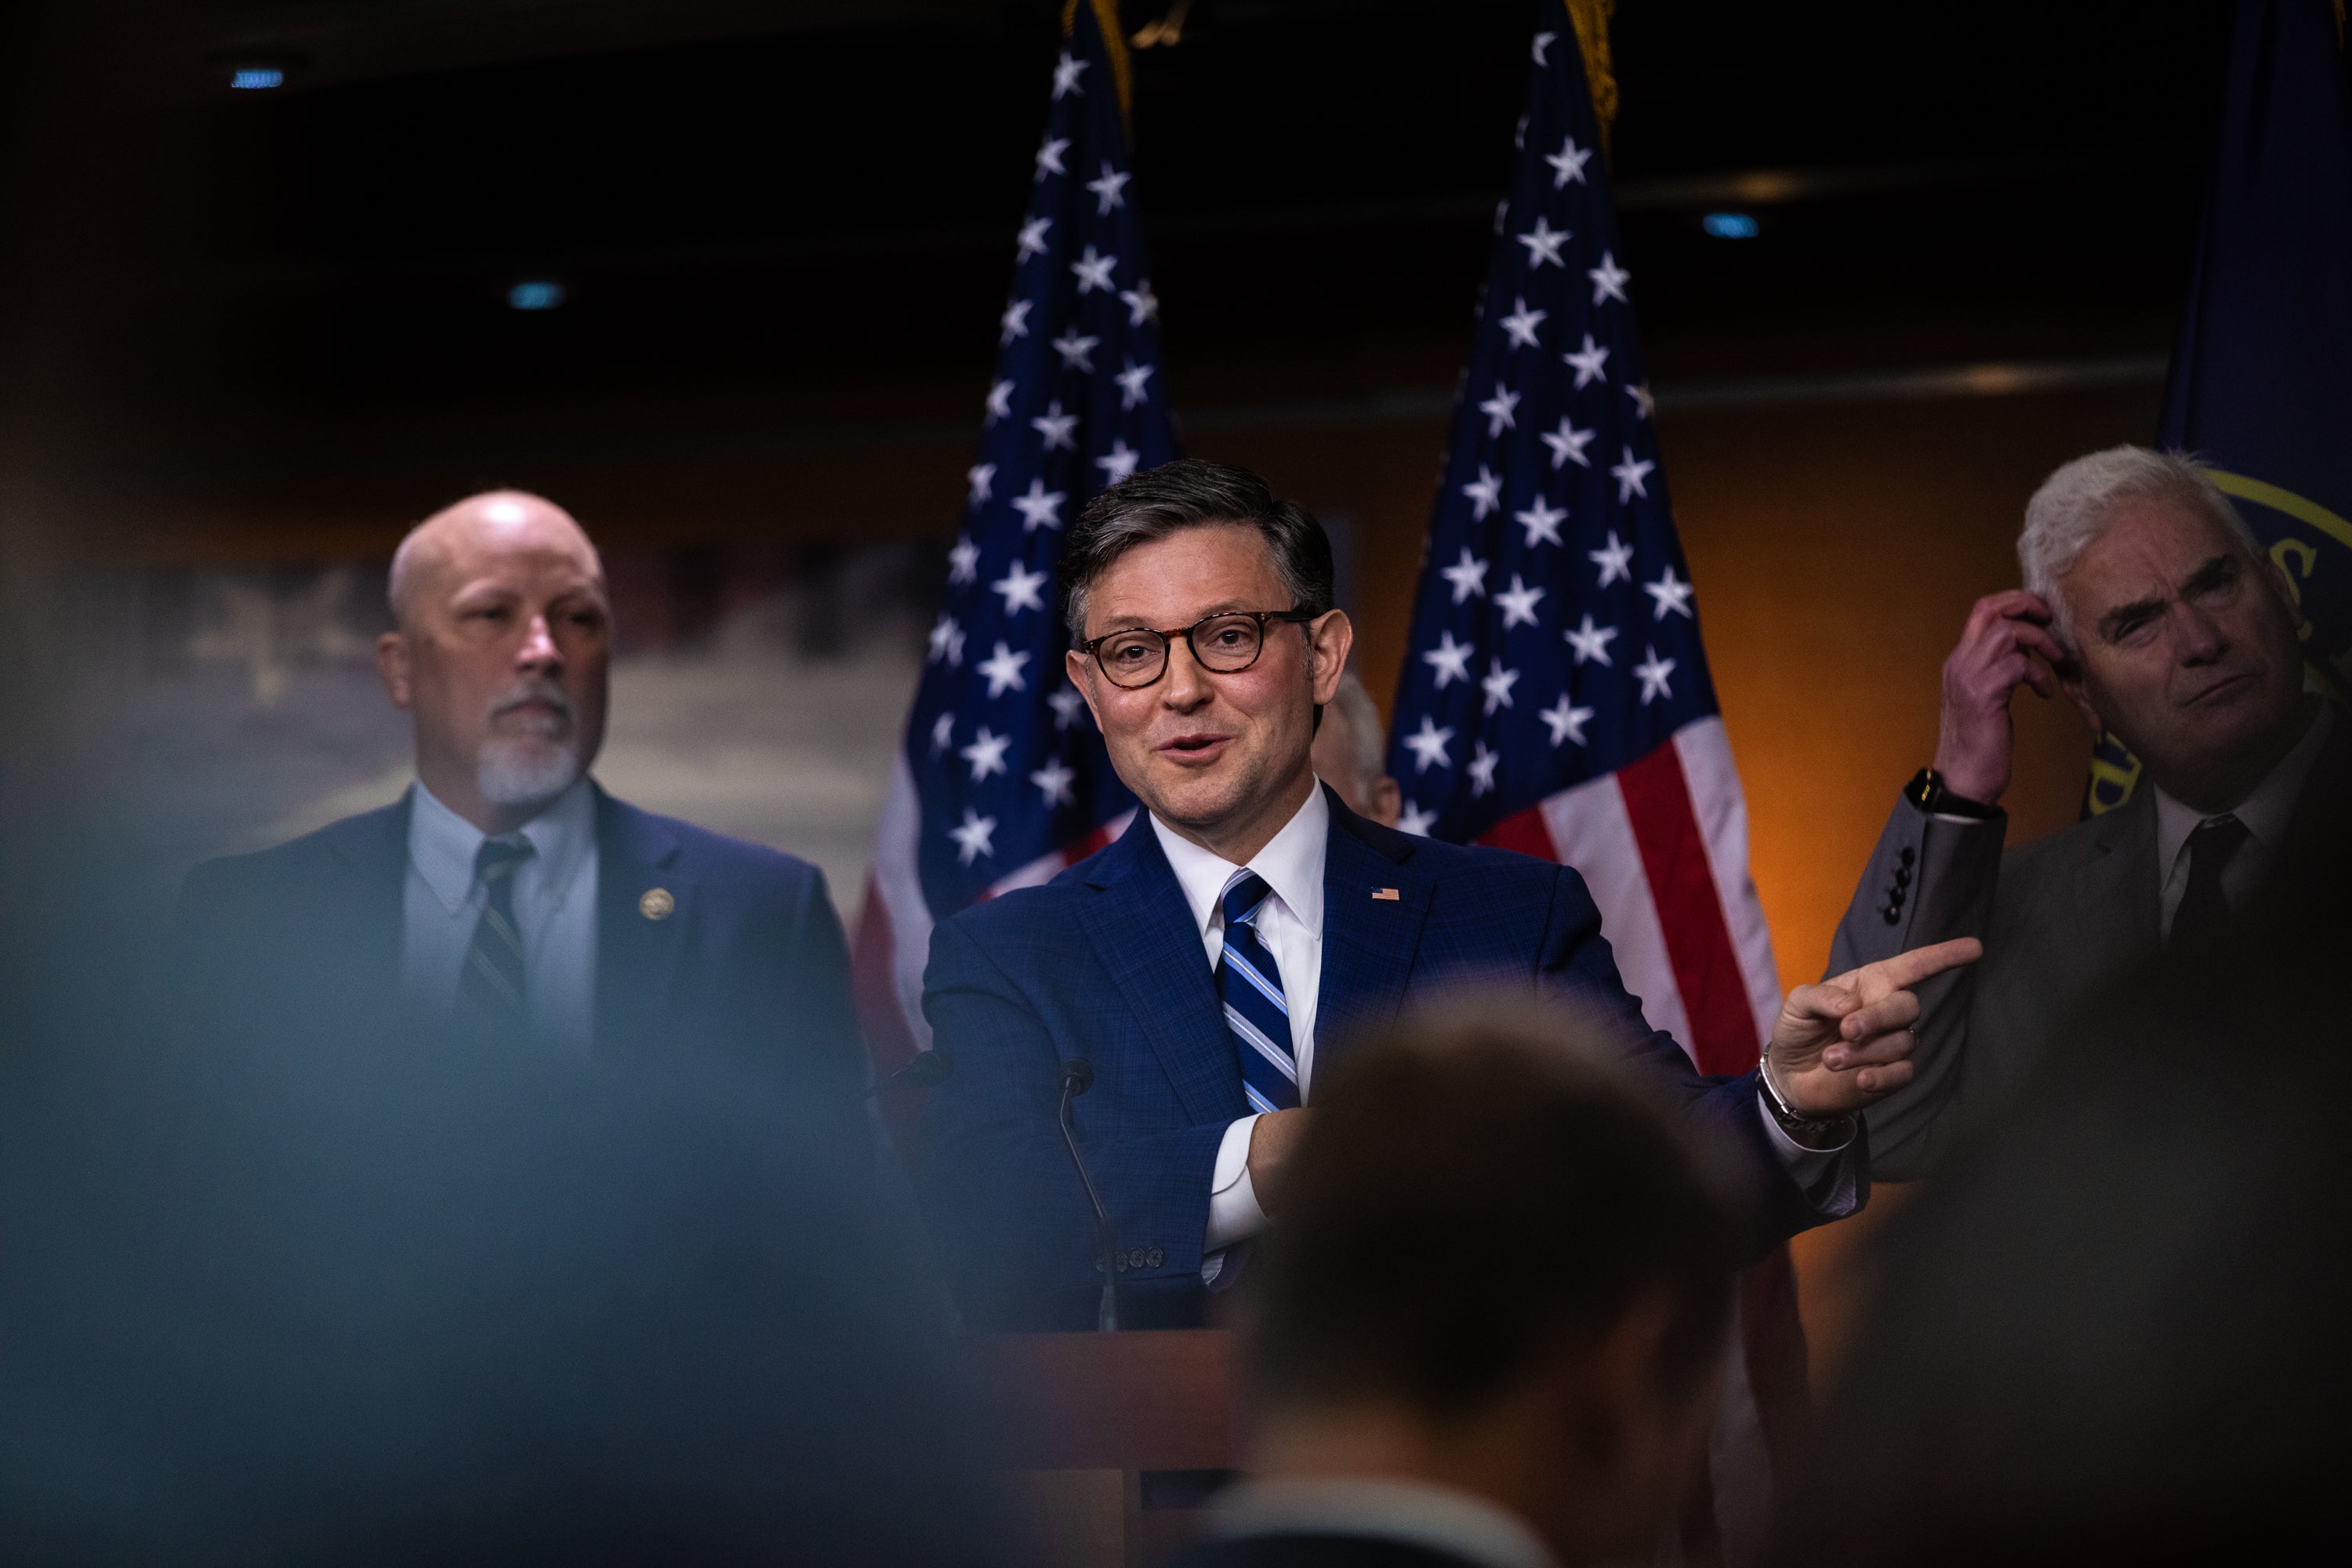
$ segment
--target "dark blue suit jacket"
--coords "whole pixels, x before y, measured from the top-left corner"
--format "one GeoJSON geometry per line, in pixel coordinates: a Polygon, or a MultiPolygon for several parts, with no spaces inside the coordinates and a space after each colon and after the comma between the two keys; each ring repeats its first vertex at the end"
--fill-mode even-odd
{"type": "MultiPolygon", "coordinates": [[[[919,1189],[938,1248],[969,1318],[988,1327],[1036,1328],[1088,1325],[1098,1284],[1092,1215],[1055,1128],[1060,1061],[1084,1056],[1097,1070],[1094,1089],[1074,1103],[1074,1121],[1118,1236],[1124,1309],[1139,1324],[1196,1322],[1206,1306],[1199,1274],[1215,1153],[1228,1123],[1247,1113],[1237,1058],[1187,902],[1149,823],[1142,816],[1118,841],[1046,884],[976,905],[934,929],[924,1004],[938,1046],[954,1054],[958,1068],[927,1107],[919,1189]]],[[[1823,1217],[1790,1178],[1761,1128],[1755,1077],[1703,1078],[1669,1035],[1650,1029],[1620,979],[1592,899],[1574,869],[1503,850],[1454,846],[1383,828],[1355,816],[1327,790],[1332,816],[1327,854],[1324,952],[1316,1034],[1318,1074],[1344,1057],[1349,1039],[1391,1023],[1402,1005],[1476,981],[1597,1008],[1620,1023],[1633,1068],[1674,1105],[1722,1166],[1755,1253],[1823,1217]]]]}
{"type": "MultiPolygon", "coordinates": [[[[593,1057],[652,1062],[716,1062],[790,1072],[809,1094],[855,1097],[866,1070],[849,990],[845,944],[819,870],[797,858],[636,809],[595,790],[599,872],[593,1057]],[[656,921],[641,912],[640,899],[658,887],[674,900],[673,911],[656,921]]],[[[412,1037],[433,1025],[414,1016],[399,982],[410,796],[398,802],[258,853],[209,861],[190,871],[181,896],[168,993],[198,1022],[238,1031],[304,1037],[412,1037]]]]}

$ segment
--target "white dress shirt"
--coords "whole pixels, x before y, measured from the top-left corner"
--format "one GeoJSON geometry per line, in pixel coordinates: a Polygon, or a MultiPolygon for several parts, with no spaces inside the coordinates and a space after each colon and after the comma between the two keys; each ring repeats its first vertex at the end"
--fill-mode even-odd
{"type": "MultiPolygon", "coordinates": [[[[2273,862],[2290,826],[2305,781],[2336,721],[2332,705],[2321,700],[2302,739],[2242,804],[2226,813],[2246,828],[2249,837],[2224,866],[2221,879],[2224,900],[2233,914],[2240,912],[2273,862]]],[[[2170,797],[2160,787],[2156,790],[2159,867],[2164,874],[2160,895],[2160,935],[2168,942],[2174,919],[2187,890],[2190,866],[2188,840],[2199,825],[2212,818],[2170,797]]]]}
{"type": "MultiPolygon", "coordinates": [[[[1291,1026],[1300,1100],[1306,1104],[1311,1089],[1315,1024],[1322,963],[1324,877],[1330,812],[1320,786],[1310,789],[1307,802],[1246,867],[1265,880],[1271,892],[1256,921],[1257,935],[1278,968],[1291,1026]]],[[[1261,1231],[1266,1222],[1248,1174],[1247,1157],[1255,1114],[1229,1124],[1216,1156],[1204,1249],[1203,1278],[1212,1280],[1222,1270],[1222,1248],[1261,1231]]],[[[1221,958],[1223,934],[1223,890],[1240,868],[1180,836],[1154,816],[1150,821],[1191,908],[1213,974],[1221,958]]]]}
{"type": "MultiPolygon", "coordinates": [[[[1320,786],[1246,867],[1266,881],[1271,892],[1256,921],[1258,935],[1278,967],[1291,1023],[1301,1105],[1310,1102],[1321,967],[1326,862],[1331,814],[1320,786]]],[[[1263,1231],[1267,1222],[1248,1173],[1247,1159],[1256,1114],[1228,1124],[1213,1169],[1210,1209],[1203,1243],[1202,1279],[1212,1283],[1223,1270],[1223,1248],[1263,1231]]],[[[1202,936],[1212,973],[1221,958],[1224,923],[1220,896],[1239,867],[1183,837],[1153,816],[1150,819],[1202,936]]],[[[1855,1205],[1855,1183],[1843,1148],[1812,1151],[1789,1138],[1764,1105],[1759,1089],[1758,1110],[1771,1143],[1793,1178],[1832,1215],[1843,1215],[1855,1205]]]]}
{"type": "Polygon", "coordinates": [[[1306,1533],[1394,1542],[1432,1551],[1487,1568],[1559,1568],[1558,1560],[1529,1526],[1497,1504],[1454,1488],[1412,1479],[1355,1479],[1252,1480],[1239,1485],[1215,1505],[1214,1538],[1230,1538],[1306,1533]]]}
{"type": "MultiPolygon", "coordinates": [[[[523,945],[525,993],[533,1044],[583,1058],[591,1046],[596,968],[598,858],[593,788],[583,777],[519,830],[535,852],[514,871],[512,902],[523,945]]],[[[455,1004],[461,971],[488,894],[475,875],[476,855],[487,836],[436,799],[421,781],[413,789],[403,906],[402,973],[405,988],[429,1018],[444,1018],[455,1004]]]]}

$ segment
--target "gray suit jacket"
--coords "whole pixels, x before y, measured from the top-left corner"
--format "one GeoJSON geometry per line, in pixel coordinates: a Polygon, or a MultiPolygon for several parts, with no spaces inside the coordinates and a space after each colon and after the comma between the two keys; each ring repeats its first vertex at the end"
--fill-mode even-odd
{"type": "MultiPolygon", "coordinates": [[[[1930,816],[1898,798],[1832,942],[1829,973],[1963,935],[1982,939],[1986,954],[1977,965],[1923,984],[1914,1082],[1866,1113],[1874,1175],[1897,1182],[1925,1175],[1956,1130],[2015,1086],[2099,979],[2161,945],[2155,791],[2143,786],[2124,807],[2005,851],[2006,815],[1978,824],[1930,816]]],[[[2339,720],[2305,780],[2287,843],[2273,861],[2274,870],[2289,869],[2303,858],[2298,847],[2341,828],[2352,784],[2352,725],[2339,720]]]]}

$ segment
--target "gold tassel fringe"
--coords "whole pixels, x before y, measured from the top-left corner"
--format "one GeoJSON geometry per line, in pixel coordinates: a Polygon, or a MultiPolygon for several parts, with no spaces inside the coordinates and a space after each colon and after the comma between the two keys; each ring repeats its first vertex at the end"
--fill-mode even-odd
{"type": "Polygon", "coordinates": [[[1564,0],[1582,59],[1591,100],[1600,129],[1604,159],[1608,157],[1613,122],[1618,110],[1619,98],[1612,62],[1608,29],[1616,0],[1564,0]]]}

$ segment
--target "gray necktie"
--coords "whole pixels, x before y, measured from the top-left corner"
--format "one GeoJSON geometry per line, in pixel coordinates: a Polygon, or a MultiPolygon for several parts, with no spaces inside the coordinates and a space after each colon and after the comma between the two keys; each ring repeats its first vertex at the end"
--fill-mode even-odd
{"type": "Polygon", "coordinates": [[[521,1040],[528,1027],[528,1009],[522,939],[513,910],[513,879],[521,864],[536,852],[529,840],[517,837],[487,838],[477,852],[476,876],[486,887],[487,896],[466,956],[457,988],[455,1020],[460,1032],[481,1044],[493,1045],[521,1040]]]}

